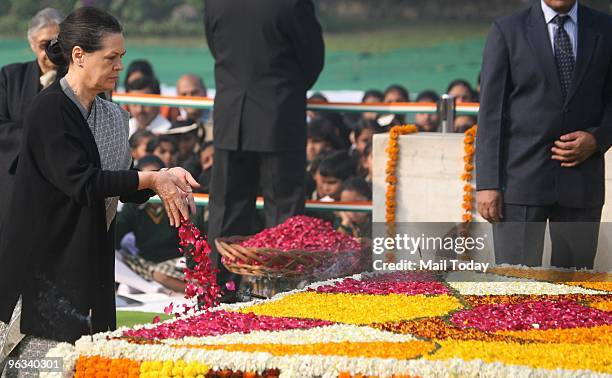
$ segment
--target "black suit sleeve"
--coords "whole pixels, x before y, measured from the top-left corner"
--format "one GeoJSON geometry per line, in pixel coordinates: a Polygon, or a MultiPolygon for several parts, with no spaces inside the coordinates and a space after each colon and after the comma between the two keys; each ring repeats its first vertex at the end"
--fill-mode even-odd
{"type": "Polygon", "coordinates": [[[604,154],[612,145],[612,64],[610,64],[606,77],[604,93],[604,102],[605,106],[601,124],[592,132],[595,138],[600,151],[604,154]]]}
{"type": "Polygon", "coordinates": [[[502,156],[503,132],[505,105],[508,99],[509,87],[511,85],[508,48],[504,37],[498,25],[494,23],[489,33],[484,51],[481,75],[481,99],[478,120],[478,127],[476,141],[476,182],[477,190],[492,189],[501,189],[502,181],[501,162],[502,156]]]}
{"type": "Polygon", "coordinates": [[[4,165],[8,168],[16,157],[18,152],[22,135],[22,130],[21,123],[10,119],[9,106],[8,80],[6,70],[2,69],[0,72],[0,151],[2,151],[1,158],[5,160],[0,166],[4,165]]]}
{"type": "Polygon", "coordinates": [[[81,205],[91,207],[95,202],[108,197],[129,195],[136,193],[139,183],[138,172],[133,170],[113,171],[106,171],[94,165],[87,155],[86,142],[81,139],[78,127],[73,120],[65,116],[64,104],[60,94],[50,94],[41,98],[26,118],[25,124],[28,131],[26,137],[27,153],[32,155],[33,160],[44,177],[60,191],[81,205]]]}
{"type": "Polygon", "coordinates": [[[306,80],[306,86],[308,90],[314,85],[324,65],[324,44],[321,27],[316,17],[314,6],[311,0],[297,0],[292,10],[288,21],[288,33],[301,66],[304,71],[306,80]]]}
{"type": "MultiPolygon", "coordinates": [[[[132,203],[141,204],[147,202],[149,198],[157,194],[153,190],[147,189],[143,189],[145,190],[140,190],[132,194],[120,196],[120,201],[124,203],[132,203]]],[[[130,170],[133,170],[137,172],[132,161],[131,165],[130,170]]]]}

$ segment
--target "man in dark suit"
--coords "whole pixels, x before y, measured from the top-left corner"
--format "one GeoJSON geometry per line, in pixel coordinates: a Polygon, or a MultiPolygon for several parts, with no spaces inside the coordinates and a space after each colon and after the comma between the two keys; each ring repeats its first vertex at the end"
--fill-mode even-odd
{"type": "Polygon", "coordinates": [[[496,263],[523,264],[533,266],[541,265],[546,221],[550,221],[552,248],[552,265],[562,267],[592,268],[597,248],[599,225],[604,198],[604,154],[612,143],[612,18],[571,0],[544,0],[535,2],[530,8],[494,22],[488,37],[483,58],[479,125],[476,141],[476,175],[478,212],[493,225],[496,263]]]}
{"type": "MultiPolygon", "coordinates": [[[[258,185],[261,185],[265,203],[266,226],[271,227],[298,213],[303,212],[305,195],[306,139],[306,91],[314,85],[324,64],[324,47],[321,28],[316,18],[312,0],[205,0],[205,27],[208,46],[215,60],[216,93],[214,107],[214,135],[215,161],[212,169],[209,230],[209,239],[212,244],[217,236],[246,235],[254,233],[255,203],[258,185]]],[[[222,284],[236,279],[217,261],[220,272],[218,280],[222,284]]]]}
{"type": "Polygon", "coordinates": [[[56,9],[46,8],[37,13],[30,22],[28,30],[28,39],[31,49],[36,55],[36,59],[32,62],[11,64],[3,67],[0,71],[0,234],[1,234],[3,218],[8,209],[14,180],[11,171],[15,168],[17,156],[21,145],[22,127],[22,120],[34,97],[44,88],[58,79],[57,68],[46,56],[45,49],[51,39],[55,38],[59,32],[59,25],[64,17],[56,9]]]}

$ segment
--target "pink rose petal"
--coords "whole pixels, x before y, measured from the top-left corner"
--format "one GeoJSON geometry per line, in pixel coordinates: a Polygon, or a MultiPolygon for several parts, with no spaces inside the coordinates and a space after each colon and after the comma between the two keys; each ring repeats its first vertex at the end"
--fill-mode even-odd
{"type": "Polygon", "coordinates": [[[162,323],[152,328],[143,328],[135,330],[128,330],[123,333],[124,337],[154,340],[155,339],[180,338],[191,336],[198,337],[219,335],[231,333],[249,333],[253,331],[275,331],[297,329],[307,329],[331,325],[334,322],[306,319],[264,316],[260,316],[250,313],[246,314],[222,311],[211,311],[184,318],[180,318],[172,322],[162,323]]]}
{"type": "Polygon", "coordinates": [[[533,301],[515,304],[495,304],[479,306],[473,309],[456,312],[451,317],[452,322],[461,328],[476,328],[483,331],[514,330],[527,330],[536,328],[541,330],[599,326],[612,324],[612,314],[596,309],[583,306],[573,301],[533,301]]]}

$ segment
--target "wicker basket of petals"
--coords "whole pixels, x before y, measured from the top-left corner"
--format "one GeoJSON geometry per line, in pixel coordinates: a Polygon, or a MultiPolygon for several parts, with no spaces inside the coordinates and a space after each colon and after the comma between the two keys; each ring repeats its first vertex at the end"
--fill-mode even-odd
{"type": "Polygon", "coordinates": [[[370,251],[364,251],[368,244],[356,238],[338,233],[332,229],[330,224],[321,220],[304,216],[296,216],[289,219],[284,223],[253,236],[235,236],[215,239],[215,244],[222,257],[222,262],[229,271],[240,275],[276,278],[287,278],[330,277],[353,273],[360,271],[364,254],[368,255],[370,251]]]}

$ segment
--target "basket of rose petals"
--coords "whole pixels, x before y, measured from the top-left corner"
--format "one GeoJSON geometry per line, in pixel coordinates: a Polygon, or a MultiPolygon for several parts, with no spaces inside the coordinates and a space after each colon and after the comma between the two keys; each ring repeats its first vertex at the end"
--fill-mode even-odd
{"type": "Polygon", "coordinates": [[[222,257],[222,262],[229,271],[242,275],[269,277],[302,278],[309,277],[336,277],[361,271],[363,259],[362,252],[364,245],[360,239],[335,231],[330,223],[317,218],[300,215],[289,218],[280,225],[265,230],[253,236],[235,236],[224,238],[217,238],[215,242],[218,250],[222,257]]]}

